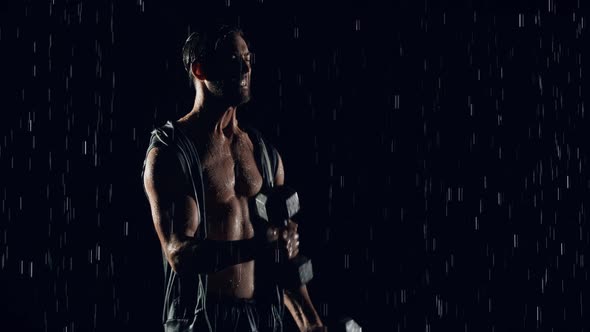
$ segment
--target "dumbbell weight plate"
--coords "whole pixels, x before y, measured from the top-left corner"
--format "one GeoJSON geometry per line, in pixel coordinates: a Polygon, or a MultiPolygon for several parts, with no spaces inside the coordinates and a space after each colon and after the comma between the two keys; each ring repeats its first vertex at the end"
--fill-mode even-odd
{"type": "Polygon", "coordinates": [[[298,255],[287,262],[284,266],[282,278],[282,283],[284,287],[293,289],[301,286],[308,283],[313,277],[313,270],[312,263],[310,259],[302,255],[298,255]]]}

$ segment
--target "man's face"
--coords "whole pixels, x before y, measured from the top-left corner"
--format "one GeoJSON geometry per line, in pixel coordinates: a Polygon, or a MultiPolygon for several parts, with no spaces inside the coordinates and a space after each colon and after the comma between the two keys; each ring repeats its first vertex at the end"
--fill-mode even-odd
{"type": "Polygon", "coordinates": [[[232,34],[222,41],[212,59],[204,66],[206,79],[205,83],[210,91],[216,96],[225,99],[231,104],[237,106],[245,103],[250,100],[251,76],[251,56],[246,43],[242,37],[237,34],[232,34]]]}

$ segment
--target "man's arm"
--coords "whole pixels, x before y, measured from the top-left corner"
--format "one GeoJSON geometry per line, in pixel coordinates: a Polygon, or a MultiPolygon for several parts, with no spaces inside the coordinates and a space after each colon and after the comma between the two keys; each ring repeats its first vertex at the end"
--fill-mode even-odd
{"type": "Polygon", "coordinates": [[[189,194],[191,188],[187,182],[176,154],[170,150],[158,148],[152,148],[147,157],[144,178],[144,184],[150,205],[153,222],[163,250],[169,263],[174,271],[180,274],[205,273],[210,273],[218,271],[229,266],[238,264],[253,259],[257,247],[255,240],[223,241],[213,241],[209,240],[197,241],[194,237],[200,223],[198,203],[189,194]]]}
{"type": "MultiPolygon", "coordinates": [[[[310,298],[306,285],[299,286],[299,288],[285,291],[284,301],[287,308],[291,313],[296,323],[301,331],[321,331],[323,328],[323,324],[310,298]]],[[[275,183],[277,186],[284,185],[284,181],[285,177],[284,172],[284,167],[280,155],[278,155],[278,163],[277,172],[275,178],[275,183]]]]}

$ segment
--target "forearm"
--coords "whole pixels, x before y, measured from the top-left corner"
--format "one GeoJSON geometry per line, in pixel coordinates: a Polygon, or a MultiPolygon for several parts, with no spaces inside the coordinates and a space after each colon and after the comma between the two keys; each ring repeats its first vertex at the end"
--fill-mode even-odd
{"type": "Polygon", "coordinates": [[[306,285],[303,285],[298,288],[286,292],[286,296],[289,296],[295,307],[299,307],[299,309],[305,317],[305,319],[309,324],[311,326],[322,326],[323,324],[310,298],[306,285]]]}
{"type": "Polygon", "coordinates": [[[185,274],[202,273],[214,273],[230,266],[253,260],[257,252],[258,245],[254,239],[246,239],[245,240],[227,241],[206,240],[200,241],[196,241],[192,240],[185,242],[173,257],[174,266],[177,273],[185,274]]]}

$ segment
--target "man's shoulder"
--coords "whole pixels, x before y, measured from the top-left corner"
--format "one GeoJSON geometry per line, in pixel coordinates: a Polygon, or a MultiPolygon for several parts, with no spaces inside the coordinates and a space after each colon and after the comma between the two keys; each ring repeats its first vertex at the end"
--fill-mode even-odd
{"type": "Polygon", "coordinates": [[[251,125],[245,124],[247,125],[243,125],[241,129],[246,132],[252,141],[254,143],[258,143],[258,144],[262,143],[266,145],[268,148],[273,147],[273,144],[271,139],[260,130],[257,128],[251,125]]]}
{"type": "Polygon", "coordinates": [[[169,145],[175,141],[176,134],[175,133],[176,129],[174,125],[171,121],[167,121],[166,123],[155,128],[151,132],[150,145],[155,144],[165,145],[165,146],[169,145]]]}
{"type": "Polygon", "coordinates": [[[172,173],[176,173],[182,169],[179,159],[175,152],[170,149],[166,147],[155,147],[150,150],[146,157],[146,169],[150,169],[153,176],[160,177],[164,175],[172,173]]]}
{"type": "Polygon", "coordinates": [[[185,152],[192,151],[197,147],[198,141],[194,138],[195,134],[179,121],[167,121],[166,123],[152,130],[150,140],[150,145],[148,148],[148,152],[154,147],[179,149],[185,151],[185,152]]]}
{"type": "Polygon", "coordinates": [[[278,151],[270,139],[269,139],[256,128],[252,126],[246,125],[241,129],[247,132],[254,146],[254,154],[263,166],[266,159],[270,164],[270,168],[271,174],[276,174],[281,159],[278,151]]]}
{"type": "Polygon", "coordinates": [[[152,130],[150,140],[149,146],[146,153],[145,166],[152,169],[154,175],[159,176],[173,171],[177,171],[182,168],[177,152],[174,146],[177,145],[177,134],[175,133],[176,129],[174,125],[171,121],[167,121],[166,123],[152,130]]]}

